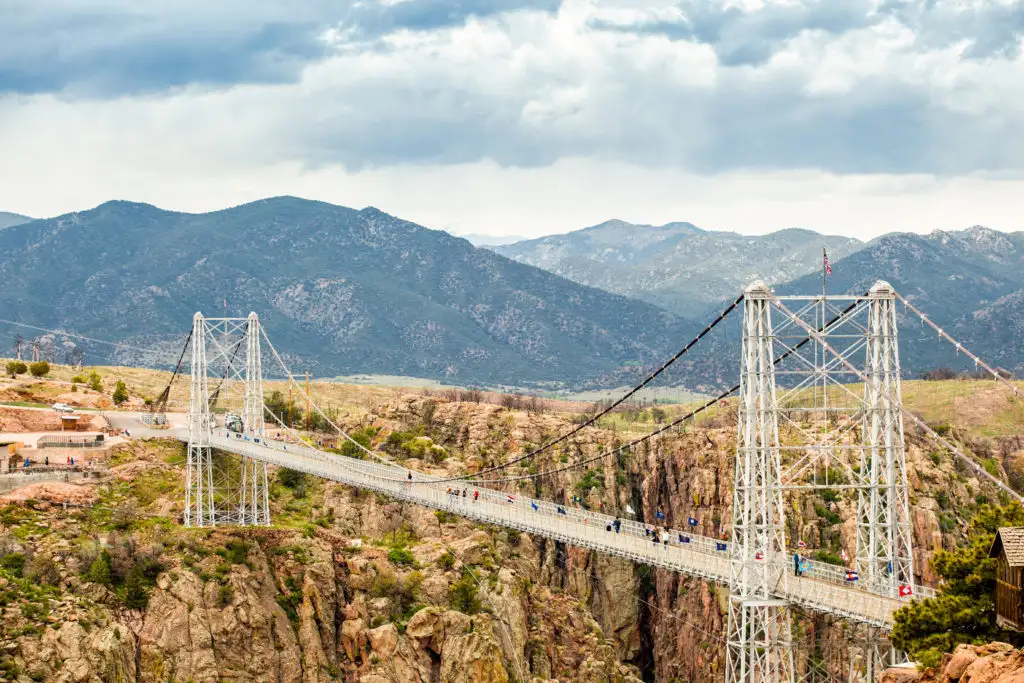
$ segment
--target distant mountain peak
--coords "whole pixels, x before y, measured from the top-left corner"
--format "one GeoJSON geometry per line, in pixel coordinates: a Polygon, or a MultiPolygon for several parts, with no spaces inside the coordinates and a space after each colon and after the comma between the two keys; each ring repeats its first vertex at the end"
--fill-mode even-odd
{"type": "Polygon", "coordinates": [[[0,288],[0,309],[11,317],[42,326],[72,328],[82,334],[129,342],[110,362],[175,363],[194,311],[221,311],[226,300],[233,311],[257,311],[282,353],[296,366],[325,376],[358,372],[455,379],[461,382],[528,385],[550,382],[576,383],[632,372],[674,350],[668,345],[693,333],[694,325],[655,306],[576,283],[473,246],[464,240],[394,217],[373,206],[359,210],[291,197],[274,197],[214,212],[194,214],[175,213],[137,202],[113,201],[92,209],[0,231],[0,272],[22,286],[0,288]],[[165,358],[131,356],[131,346],[168,349],[165,358]]]}
{"type": "Polygon", "coordinates": [[[550,271],[578,282],[646,301],[687,317],[698,316],[721,300],[735,295],[753,279],[762,279],[770,284],[785,282],[820,268],[821,248],[827,246],[831,259],[836,260],[862,247],[863,243],[850,238],[820,235],[810,230],[793,228],[762,236],[743,235],[733,232],[707,231],[687,222],[671,222],[660,226],[640,225],[615,219],[573,232],[494,247],[495,251],[509,257],[550,271]]]}

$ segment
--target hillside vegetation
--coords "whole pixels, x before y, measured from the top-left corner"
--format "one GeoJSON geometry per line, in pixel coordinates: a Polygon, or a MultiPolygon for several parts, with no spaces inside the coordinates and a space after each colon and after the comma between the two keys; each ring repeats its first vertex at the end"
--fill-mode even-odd
{"type": "Polygon", "coordinates": [[[0,291],[0,304],[4,317],[48,328],[63,328],[101,339],[125,343],[116,349],[80,341],[89,362],[174,366],[196,310],[210,316],[259,314],[270,336],[289,362],[324,377],[355,372],[410,375],[463,383],[572,383],[598,380],[622,367],[646,364],[671,352],[671,340],[685,338],[695,326],[652,305],[581,285],[473,246],[467,241],[402,220],[373,208],[359,210],[283,196],[206,214],[171,213],[149,205],[116,201],[88,210],[0,230],[0,278],[20,284],[0,291]]]}

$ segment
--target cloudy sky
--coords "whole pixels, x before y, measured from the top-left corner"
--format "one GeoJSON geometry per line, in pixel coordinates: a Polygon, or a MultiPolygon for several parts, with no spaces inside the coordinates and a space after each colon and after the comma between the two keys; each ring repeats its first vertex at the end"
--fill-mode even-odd
{"type": "Polygon", "coordinates": [[[1024,230],[1024,0],[770,0],[665,2],[654,0],[307,0],[0,0],[0,209],[43,217],[90,207],[112,198],[145,201],[176,210],[206,211],[268,196],[291,194],[362,208],[368,204],[419,223],[459,233],[537,235],[570,230],[614,217],[649,224],[685,219],[707,228],[759,233],[795,226],[867,237],[894,230],[956,229],[979,223],[1003,230],[1024,230]]]}

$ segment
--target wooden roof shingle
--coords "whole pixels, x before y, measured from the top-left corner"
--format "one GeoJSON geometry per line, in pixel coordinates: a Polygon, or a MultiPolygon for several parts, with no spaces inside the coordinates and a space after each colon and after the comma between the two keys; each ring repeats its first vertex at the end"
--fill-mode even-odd
{"type": "Polygon", "coordinates": [[[1009,565],[1015,567],[1024,566],[1024,527],[999,527],[988,556],[997,558],[1004,551],[1009,565]]]}

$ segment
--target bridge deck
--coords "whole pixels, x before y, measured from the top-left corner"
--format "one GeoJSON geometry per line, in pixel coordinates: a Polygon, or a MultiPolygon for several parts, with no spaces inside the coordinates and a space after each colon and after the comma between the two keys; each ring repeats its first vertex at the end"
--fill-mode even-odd
{"type": "MultiPolygon", "coordinates": [[[[507,493],[466,484],[470,494],[465,498],[447,494],[448,484],[428,482],[437,479],[414,471],[414,484],[407,483],[408,469],[325,453],[310,447],[268,441],[256,443],[221,432],[210,437],[209,442],[212,447],[363,489],[373,490],[395,498],[564,542],[581,547],[724,584],[729,583],[730,557],[727,551],[716,550],[717,539],[684,532],[673,532],[669,545],[655,544],[644,533],[644,524],[623,520],[620,534],[606,529],[612,517],[517,495],[514,502],[509,502],[507,493]],[[687,543],[678,543],[678,533],[683,533],[691,540],[687,543]],[[473,491],[479,491],[479,500],[473,501],[473,491]]],[[[795,577],[787,570],[791,564],[783,556],[774,560],[787,565],[773,594],[800,606],[883,628],[891,626],[893,612],[908,600],[875,594],[845,582],[843,569],[818,563],[803,577],[795,577]]],[[[162,434],[187,441],[187,433],[177,428],[162,434]]]]}

